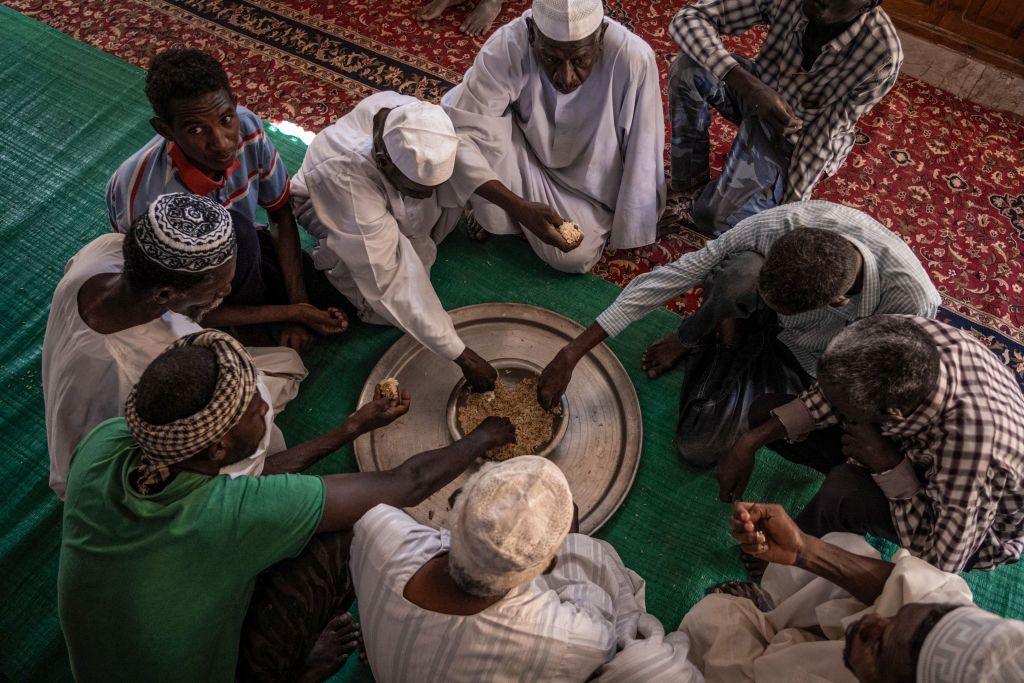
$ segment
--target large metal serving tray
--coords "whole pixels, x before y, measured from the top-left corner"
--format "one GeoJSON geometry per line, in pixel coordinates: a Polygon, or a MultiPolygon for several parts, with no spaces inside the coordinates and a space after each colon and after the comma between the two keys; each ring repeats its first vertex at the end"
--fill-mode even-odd
{"type": "MultiPolygon", "coordinates": [[[[634,481],[642,448],[642,419],[636,392],[623,366],[607,346],[601,344],[581,361],[566,392],[568,426],[564,437],[549,457],[564,471],[580,511],[580,531],[589,535],[599,529],[623,503],[634,481]]],[[[459,367],[425,349],[407,334],[397,341],[381,358],[369,376],[360,397],[360,405],[372,399],[375,385],[387,377],[397,377],[402,388],[411,391],[412,405],[409,413],[388,427],[360,437],[354,445],[357,462],[361,471],[377,471],[393,468],[416,453],[445,446],[453,442],[448,424],[449,398],[462,377],[459,367]]],[[[464,307],[449,312],[462,339],[485,359],[521,359],[536,367],[544,367],[561,347],[584,330],[578,323],[546,309],[523,304],[495,303],[464,307]]],[[[421,523],[437,528],[446,526],[453,496],[470,474],[480,467],[479,463],[408,513],[421,523]]]]}

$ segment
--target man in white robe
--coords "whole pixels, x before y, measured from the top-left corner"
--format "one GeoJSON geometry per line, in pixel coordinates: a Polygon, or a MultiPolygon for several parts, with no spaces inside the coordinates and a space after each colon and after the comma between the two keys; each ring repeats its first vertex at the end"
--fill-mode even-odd
{"type": "Polygon", "coordinates": [[[686,614],[679,628],[690,640],[690,659],[702,670],[708,682],[756,681],[760,683],[908,681],[1015,680],[1019,678],[961,677],[967,671],[1024,671],[1020,648],[1024,643],[1024,623],[993,616],[973,606],[971,589],[958,575],[942,571],[900,549],[888,563],[861,536],[837,532],[820,539],[803,534],[780,506],[736,502],[731,523],[733,535],[745,551],[770,561],[761,585],[733,582],[718,587],[686,614]],[[980,620],[1017,641],[1016,653],[994,657],[995,647],[990,643],[970,653],[960,644],[960,657],[974,661],[952,678],[927,673],[936,660],[941,643],[949,644],[942,627],[948,621],[980,620]]]}
{"type": "Polygon", "coordinates": [[[291,191],[300,223],[319,241],[312,254],[316,267],[352,302],[364,322],[395,325],[438,355],[458,364],[469,382],[477,389],[490,389],[497,372],[461,340],[431,284],[429,274],[437,253],[437,245],[453,231],[469,195],[459,196],[448,181],[451,176],[459,140],[441,108],[394,92],[381,92],[364,99],[353,110],[313,138],[300,169],[292,179],[291,191]]]}
{"type": "Polygon", "coordinates": [[[460,147],[452,185],[459,194],[470,197],[475,219],[489,234],[523,234],[539,257],[557,269],[568,272],[587,272],[597,263],[605,246],[624,250],[654,243],[657,235],[657,223],[665,202],[664,157],[665,129],[659,77],[654,52],[646,42],[604,14],[600,0],[538,0],[523,15],[497,30],[486,42],[462,82],[442,97],[442,104],[467,144],[460,147]],[[556,232],[563,220],[577,223],[584,235],[575,249],[556,232]]]}
{"type": "MultiPolygon", "coordinates": [[[[184,194],[168,194],[157,198],[126,234],[106,234],[92,241],[73,256],[54,292],[43,344],[42,371],[51,488],[63,500],[69,466],[78,443],[100,422],[122,415],[126,397],[149,363],[180,337],[203,329],[195,322],[216,306],[229,290],[235,267],[235,238],[228,212],[210,199],[184,194]]],[[[286,448],[283,436],[272,420],[295,397],[307,371],[296,351],[283,347],[249,348],[260,371],[259,392],[271,408],[266,415],[267,428],[261,445],[252,456],[224,470],[232,476],[261,474],[266,456],[286,448]]]]}
{"type": "MultiPolygon", "coordinates": [[[[437,530],[418,524],[401,510],[382,505],[370,510],[354,527],[351,567],[367,655],[376,680],[385,683],[415,680],[483,683],[493,681],[586,681],[622,647],[662,628],[655,618],[644,611],[644,580],[626,568],[610,544],[578,534],[571,494],[563,473],[551,461],[534,456],[521,456],[505,462],[485,465],[463,488],[452,514],[451,530],[437,530]]],[[[676,633],[676,648],[660,662],[683,672],[679,683],[700,682],[700,675],[686,659],[686,638],[676,633]]]]}

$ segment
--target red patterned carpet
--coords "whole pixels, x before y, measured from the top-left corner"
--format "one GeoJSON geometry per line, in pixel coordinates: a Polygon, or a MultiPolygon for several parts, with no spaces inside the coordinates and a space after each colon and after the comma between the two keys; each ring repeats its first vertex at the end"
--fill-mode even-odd
{"type": "MultiPolygon", "coordinates": [[[[209,50],[224,62],[243,101],[266,119],[290,121],[316,131],[346,112],[357,100],[376,90],[391,89],[434,100],[461,78],[483,40],[462,36],[457,27],[472,5],[458,6],[425,28],[414,19],[419,0],[356,0],[315,2],[311,0],[3,0],[7,5],[114,55],[143,67],[158,49],[185,44],[209,50]]],[[[818,185],[816,197],[846,203],[868,212],[904,237],[927,266],[945,301],[944,318],[981,336],[1021,378],[1024,373],[1024,119],[983,107],[906,76],[886,98],[859,123],[857,145],[841,172],[818,185]]],[[[619,0],[605,3],[611,15],[647,39],[658,55],[663,78],[676,51],[665,29],[678,4],[619,0]]],[[[698,235],[684,234],[664,238],[651,247],[625,252],[608,252],[595,271],[619,284],[700,244],[698,235]]],[[[713,129],[717,166],[721,163],[733,132],[720,121],[713,129]]],[[[730,41],[730,48],[748,55],[755,53],[762,34],[756,31],[730,41]]],[[[497,23],[507,21],[529,6],[529,0],[506,2],[497,23]]],[[[693,305],[693,299],[675,304],[679,311],[693,305]]]]}

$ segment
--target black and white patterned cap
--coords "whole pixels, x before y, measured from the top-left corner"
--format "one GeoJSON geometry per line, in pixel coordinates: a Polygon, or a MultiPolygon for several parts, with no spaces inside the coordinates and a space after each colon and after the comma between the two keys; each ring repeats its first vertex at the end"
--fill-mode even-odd
{"type": "Polygon", "coordinates": [[[145,220],[139,222],[133,232],[135,240],[149,259],[169,270],[195,273],[207,271],[221,266],[235,255],[236,241],[230,214],[223,206],[205,197],[184,193],[172,193],[159,196],[150,204],[145,220]]]}

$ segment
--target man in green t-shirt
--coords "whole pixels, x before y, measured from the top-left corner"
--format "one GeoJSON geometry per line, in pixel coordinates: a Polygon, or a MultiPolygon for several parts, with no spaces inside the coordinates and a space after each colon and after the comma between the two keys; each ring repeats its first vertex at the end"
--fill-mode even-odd
{"type": "MultiPolygon", "coordinates": [[[[125,417],[102,422],[78,445],[68,478],[58,582],[58,604],[74,674],[77,680],[322,680],[338,669],[355,646],[359,634],[344,613],[352,597],[347,561],[351,527],[375,504],[412,507],[453,479],[488,449],[514,441],[514,428],[505,418],[491,418],[464,439],[444,448],[416,455],[397,468],[383,472],[313,476],[293,474],[230,478],[216,475],[223,466],[250,456],[264,435],[266,405],[256,388],[257,371],[245,349],[227,334],[206,330],[182,338],[149,365],[125,404],[125,417]]],[[[293,449],[296,461],[314,461],[364,433],[388,424],[409,410],[407,391],[395,402],[381,397],[374,399],[329,433],[293,449]]]]}

